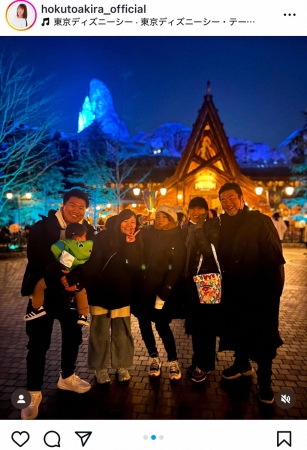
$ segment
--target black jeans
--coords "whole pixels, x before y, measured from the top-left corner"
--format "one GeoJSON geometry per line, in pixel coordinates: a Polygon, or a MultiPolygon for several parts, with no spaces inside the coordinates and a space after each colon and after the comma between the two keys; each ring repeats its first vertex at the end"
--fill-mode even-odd
{"type": "MultiPolygon", "coordinates": [[[[258,384],[260,389],[268,389],[271,385],[272,365],[273,357],[264,354],[254,359],[258,366],[257,372],[258,384]]],[[[246,368],[249,364],[249,359],[246,355],[248,353],[241,350],[243,349],[238,349],[235,353],[235,360],[234,364],[235,364],[240,368],[246,368]]]]}
{"type": "Polygon", "coordinates": [[[142,314],[138,316],[139,325],[142,337],[143,340],[150,356],[158,356],[158,352],[157,350],[156,343],[153,331],[151,321],[155,322],[156,329],[158,333],[161,338],[166,351],[168,356],[168,361],[172,361],[177,360],[176,346],[173,334],[169,324],[169,315],[162,309],[160,310],[154,310],[152,316],[149,314],[142,314]]]}
{"type": "Polygon", "coordinates": [[[193,350],[192,365],[206,372],[210,371],[215,369],[216,349],[216,338],[218,334],[220,310],[220,305],[218,304],[210,305],[196,304],[192,306],[191,317],[191,329],[193,350]]]}
{"type": "MultiPolygon", "coordinates": [[[[53,324],[55,319],[60,320],[62,336],[61,363],[62,377],[66,378],[72,375],[75,371],[75,365],[78,353],[79,347],[82,341],[82,327],[77,324],[78,312],[69,308],[69,301],[67,301],[67,294],[63,294],[56,292],[49,292],[48,301],[44,304],[47,314],[36,319],[26,322],[26,331],[29,338],[28,344],[27,367],[27,389],[31,391],[40,391],[42,387],[45,368],[46,354],[50,346],[53,324]],[[53,300],[53,305],[50,301],[53,300]]],[[[28,310],[29,312],[31,304],[29,301],[28,310]]]]}

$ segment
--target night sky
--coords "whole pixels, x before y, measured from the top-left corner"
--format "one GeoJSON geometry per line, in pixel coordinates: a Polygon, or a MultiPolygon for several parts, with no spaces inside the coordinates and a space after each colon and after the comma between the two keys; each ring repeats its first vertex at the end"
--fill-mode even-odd
{"type": "Polygon", "coordinates": [[[53,77],[46,87],[46,93],[58,93],[59,97],[52,107],[59,116],[58,130],[69,132],[77,132],[78,113],[88,92],[90,80],[96,78],[102,80],[111,91],[116,112],[125,123],[132,136],[141,130],[151,133],[164,122],[180,122],[190,128],[195,121],[206,91],[207,80],[211,80],[211,92],[227,135],[256,142],[267,142],[273,149],[292,132],[304,124],[303,111],[307,111],[307,37],[21,37],[0,37],[0,50],[5,49],[8,54],[19,50],[19,61],[32,67],[36,78],[53,77]]]}

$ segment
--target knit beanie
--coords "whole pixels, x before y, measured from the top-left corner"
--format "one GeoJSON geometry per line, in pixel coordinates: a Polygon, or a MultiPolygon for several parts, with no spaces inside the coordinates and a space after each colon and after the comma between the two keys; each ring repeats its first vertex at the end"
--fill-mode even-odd
{"type": "Polygon", "coordinates": [[[173,208],[167,205],[160,205],[156,210],[155,214],[156,216],[158,212],[162,212],[166,214],[171,217],[171,218],[176,224],[177,220],[177,215],[173,208]]]}

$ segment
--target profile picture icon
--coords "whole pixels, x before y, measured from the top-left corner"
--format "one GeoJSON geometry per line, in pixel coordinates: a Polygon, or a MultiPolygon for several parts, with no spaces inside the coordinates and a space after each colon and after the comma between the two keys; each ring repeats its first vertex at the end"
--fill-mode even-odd
{"type": "Polygon", "coordinates": [[[10,27],[16,30],[21,31],[25,31],[31,28],[34,24],[36,20],[37,15],[35,7],[31,3],[26,0],[22,0],[20,1],[15,1],[11,3],[8,7],[6,11],[6,20],[10,27]]]}

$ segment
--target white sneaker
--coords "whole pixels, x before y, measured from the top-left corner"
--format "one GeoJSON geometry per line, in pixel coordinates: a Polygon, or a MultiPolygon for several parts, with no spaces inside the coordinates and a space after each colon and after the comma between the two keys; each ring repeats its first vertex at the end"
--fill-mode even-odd
{"type": "Polygon", "coordinates": [[[33,320],[40,317],[44,315],[46,315],[46,311],[44,308],[44,306],[40,306],[36,311],[33,307],[32,309],[29,313],[24,316],[24,320],[27,321],[33,320]]]}
{"type": "Polygon", "coordinates": [[[64,379],[63,380],[62,375],[60,372],[60,377],[58,381],[57,386],[59,389],[72,391],[78,393],[84,393],[90,390],[91,389],[91,385],[87,382],[81,379],[75,374],[71,375],[71,376],[64,379]]]}
{"type": "Polygon", "coordinates": [[[85,326],[89,326],[91,324],[89,324],[87,316],[83,315],[79,315],[78,317],[77,324],[85,326]]]}
{"type": "Polygon", "coordinates": [[[95,375],[97,380],[97,383],[101,384],[110,383],[111,381],[110,377],[109,377],[107,369],[100,369],[102,370],[95,371],[95,375]]]}
{"type": "Polygon", "coordinates": [[[153,378],[158,377],[160,376],[161,372],[161,368],[162,364],[159,357],[157,356],[158,357],[153,357],[151,358],[151,362],[148,371],[149,377],[153,378]]]}
{"type": "Polygon", "coordinates": [[[181,377],[181,373],[177,359],[176,361],[170,361],[169,364],[169,376],[170,380],[179,380],[181,377]]]}
{"type": "Polygon", "coordinates": [[[30,420],[34,419],[38,416],[38,412],[39,406],[42,400],[42,395],[41,391],[29,391],[29,392],[31,396],[31,401],[30,405],[26,408],[21,410],[21,419],[24,420],[30,420]]]}

